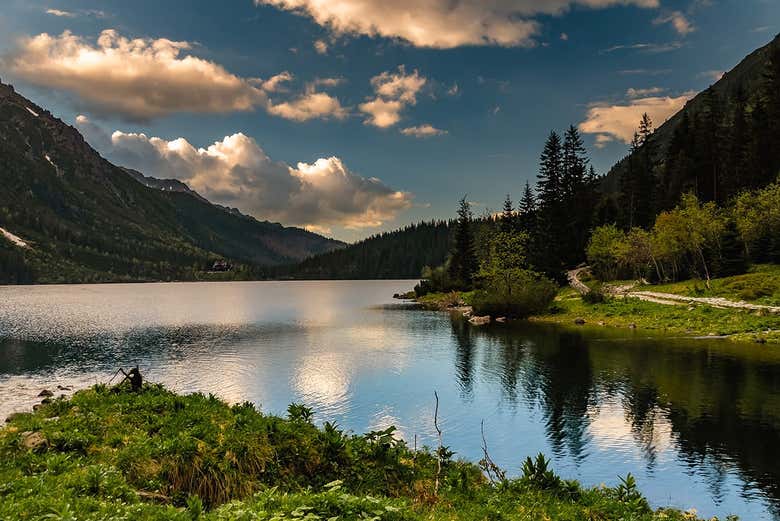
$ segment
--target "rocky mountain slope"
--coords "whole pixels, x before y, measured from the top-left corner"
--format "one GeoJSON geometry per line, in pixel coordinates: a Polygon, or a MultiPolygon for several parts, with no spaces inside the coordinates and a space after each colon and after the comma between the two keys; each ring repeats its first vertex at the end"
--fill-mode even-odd
{"type": "Polygon", "coordinates": [[[0,236],[0,282],[57,282],[194,279],[217,259],[225,259],[242,269],[247,277],[259,273],[258,267],[290,263],[343,246],[338,242],[304,230],[261,221],[210,203],[178,181],[153,179],[114,165],[101,157],[83,138],[77,130],[17,93],[12,86],[0,83],[0,228],[25,242],[23,247],[0,236]]]}

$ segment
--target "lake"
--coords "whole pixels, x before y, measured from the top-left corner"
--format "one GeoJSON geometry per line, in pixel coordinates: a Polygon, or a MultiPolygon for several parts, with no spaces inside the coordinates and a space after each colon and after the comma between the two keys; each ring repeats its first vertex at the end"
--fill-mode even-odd
{"type": "Polygon", "coordinates": [[[613,484],[630,471],[654,506],[696,507],[701,516],[737,514],[744,520],[780,520],[780,348],[722,341],[648,337],[641,332],[582,327],[577,329],[521,323],[476,328],[446,313],[416,310],[390,298],[393,293],[410,289],[414,281],[314,281],[0,287],[0,419],[17,410],[29,410],[41,389],[107,382],[118,368],[139,365],[146,378],[182,392],[202,391],[215,394],[230,402],[252,401],[267,412],[283,414],[290,402],[302,402],[314,408],[318,422],[331,421],[359,433],[394,426],[408,443],[435,445],[433,420],[434,390],[440,395],[440,421],[445,442],[458,456],[475,461],[481,458],[481,421],[492,458],[516,476],[525,456],[545,452],[557,473],[588,485],[613,484]]]}

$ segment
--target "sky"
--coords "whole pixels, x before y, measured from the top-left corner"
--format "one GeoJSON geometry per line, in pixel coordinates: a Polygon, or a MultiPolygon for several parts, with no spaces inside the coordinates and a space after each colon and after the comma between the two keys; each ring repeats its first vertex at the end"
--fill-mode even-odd
{"type": "Polygon", "coordinates": [[[105,158],[155,177],[180,179],[209,199],[257,217],[301,227],[350,242],[418,220],[453,216],[458,199],[466,195],[476,214],[500,208],[507,193],[518,199],[526,181],[535,182],[541,148],[550,131],[579,127],[597,173],[603,173],[627,151],[627,144],[644,111],[659,125],[690,98],[780,31],[780,2],[773,0],[385,0],[76,1],[0,0],[0,79],[79,130],[105,158]]]}

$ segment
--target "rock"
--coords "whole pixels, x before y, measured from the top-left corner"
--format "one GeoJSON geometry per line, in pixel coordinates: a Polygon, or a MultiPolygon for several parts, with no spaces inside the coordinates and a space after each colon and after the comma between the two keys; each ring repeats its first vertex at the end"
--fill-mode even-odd
{"type": "Polygon", "coordinates": [[[34,412],[41,408],[42,405],[40,404],[34,404],[32,408],[34,412]]]}
{"type": "Polygon", "coordinates": [[[63,391],[68,391],[73,389],[69,386],[67,386],[57,385],[57,389],[63,391]]]}
{"type": "Polygon", "coordinates": [[[636,329],[637,327],[638,326],[634,323],[630,323],[629,325],[628,323],[628,328],[632,329],[636,329]]]}
{"type": "Polygon", "coordinates": [[[39,449],[44,448],[48,446],[48,442],[44,436],[39,432],[34,432],[26,431],[21,434],[22,439],[21,443],[24,448],[35,451],[39,449]]]}
{"type": "Polygon", "coordinates": [[[473,325],[478,326],[489,324],[491,320],[490,316],[474,316],[469,319],[469,323],[473,325]]]}
{"type": "Polygon", "coordinates": [[[467,318],[471,317],[471,311],[469,310],[467,310],[463,312],[463,317],[467,318]]]}
{"type": "Polygon", "coordinates": [[[606,324],[606,322],[604,321],[599,321],[598,324],[600,326],[605,326],[606,324]]]}
{"type": "Polygon", "coordinates": [[[43,389],[38,395],[38,397],[50,397],[54,395],[55,394],[51,391],[47,389],[43,389]]]}
{"type": "Polygon", "coordinates": [[[574,323],[577,325],[583,325],[586,323],[584,319],[582,318],[578,318],[574,320],[574,323]]]}
{"type": "Polygon", "coordinates": [[[768,341],[764,338],[757,338],[756,337],[755,342],[761,344],[766,344],[767,342],[768,341]]]}
{"type": "Polygon", "coordinates": [[[499,317],[495,319],[496,322],[501,323],[505,323],[507,320],[507,318],[505,317],[499,317]]]}
{"type": "Polygon", "coordinates": [[[47,404],[51,403],[51,399],[47,397],[47,398],[42,399],[40,403],[44,405],[47,404]]]}

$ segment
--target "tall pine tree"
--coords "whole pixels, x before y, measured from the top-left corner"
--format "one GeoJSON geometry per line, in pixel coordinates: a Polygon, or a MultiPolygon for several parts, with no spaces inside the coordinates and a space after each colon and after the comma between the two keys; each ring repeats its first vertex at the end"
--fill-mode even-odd
{"type": "Polygon", "coordinates": [[[472,213],[465,195],[459,202],[458,215],[456,226],[454,247],[450,258],[449,271],[450,278],[455,282],[457,286],[463,289],[470,289],[473,284],[473,278],[478,268],[478,262],[475,250],[474,234],[472,227],[472,213]]]}

